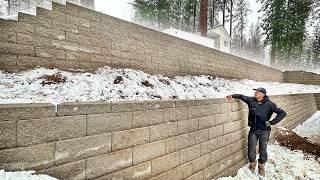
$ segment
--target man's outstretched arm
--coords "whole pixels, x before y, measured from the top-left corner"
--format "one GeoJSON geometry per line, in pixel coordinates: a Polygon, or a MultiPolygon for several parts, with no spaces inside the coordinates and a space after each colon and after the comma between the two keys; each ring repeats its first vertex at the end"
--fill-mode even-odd
{"type": "Polygon", "coordinates": [[[272,103],[272,108],[273,112],[277,114],[277,116],[272,120],[270,122],[271,125],[274,125],[280,122],[287,114],[284,110],[278,107],[277,106],[275,103],[272,103]]]}
{"type": "Polygon", "coordinates": [[[241,94],[233,94],[226,97],[230,100],[233,98],[237,98],[243,101],[248,104],[250,103],[250,99],[252,98],[241,94]]]}

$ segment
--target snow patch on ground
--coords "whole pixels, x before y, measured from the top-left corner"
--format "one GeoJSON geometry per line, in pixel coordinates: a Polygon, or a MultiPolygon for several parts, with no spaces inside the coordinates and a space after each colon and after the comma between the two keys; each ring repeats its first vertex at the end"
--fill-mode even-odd
{"type": "Polygon", "coordinates": [[[314,115],[301,124],[300,124],[292,130],[300,136],[302,137],[306,137],[311,141],[316,143],[320,143],[320,111],[317,111],[314,115]]]}
{"type": "Polygon", "coordinates": [[[13,20],[17,21],[18,19],[18,14],[16,14],[12,15],[0,16],[0,19],[9,20],[13,20]]]}
{"type": "Polygon", "coordinates": [[[6,171],[2,169],[1,171],[0,169],[0,179],[3,180],[58,180],[55,178],[51,177],[47,175],[40,175],[42,174],[37,175],[33,174],[36,172],[34,171],[24,171],[8,172],[4,172],[6,171]]]}
{"type": "MultiPolygon", "coordinates": [[[[265,166],[266,170],[266,177],[260,177],[262,179],[269,180],[273,179],[277,180],[281,179],[290,180],[294,180],[298,179],[303,180],[313,180],[320,179],[320,162],[319,164],[320,159],[316,160],[313,156],[306,157],[302,151],[291,151],[290,149],[281,146],[277,144],[270,144],[268,147],[268,154],[269,158],[265,166]]],[[[251,173],[248,167],[248,163],[246,165],[239,169],[237,175],[234,177],[223,177],[218,180],[242,180],[255,179],[259,179],[259,176],[256,174],[251,173]]]]}
{"type": "Polygon", "coordinates": [[[259,82],[251,80],[241,80],[217,78],[205,75],[195,76],[177,76],[173,78],[165,77],[161,75],[151,75],[138,70],[128,69],[113,69],[109,67],[105,67],[99,69],[92,73],[86,72],[71,72],[55,69],[37,68],[32,70],[16,73],[9,73],[0,71],[0,104],[13,103],[34,103],[47,102],[55,104],[70,101],[106,101],[111,102],[118,101],[131,100],[138,101],[156,99],[168,100],[169,99],[192,99],[221,98],[234,93],[239,93],[250,96],[254,93],[252,88],[263,87],[267,89],[269,95],[307,93],[320,93],[320,85],[309,85],[273,82],[259,82]],[[45,77],[56,75],[66,78],[64,82],[56,83],[47,83],[45,77]]]}

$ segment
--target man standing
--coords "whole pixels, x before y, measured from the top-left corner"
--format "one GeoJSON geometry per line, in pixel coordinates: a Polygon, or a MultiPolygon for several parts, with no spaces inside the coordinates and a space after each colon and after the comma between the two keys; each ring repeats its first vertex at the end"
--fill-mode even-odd
{"type": "Polygon", "coordinates": [[[235,94],[227,96],[227,99],[231,100],[233,98],[237,98],[245,102],[248,106],[249,111],[248,122],[250,129],[248,137],[248,158],[250,163],[249,168],[254,174],[256,167],[256,145],[259,140],[259,148],[258,171],[260,176],[265,176],[265,172],[264,165],[268,158],[267,153],[267,144],[269,140],[271,129],[270,125],[274,125],[281,121],[286,115],[286,113],[283,109],[279,108],[276,104],[269,100],[268,96],[266,94],[266,89],[260,87],[260,88],[255,89],[254,97],[250,97],[239,94],[235,94]],[[271,117],[274,112],[278,115],[274,119],[270,121],[271,117]]]}

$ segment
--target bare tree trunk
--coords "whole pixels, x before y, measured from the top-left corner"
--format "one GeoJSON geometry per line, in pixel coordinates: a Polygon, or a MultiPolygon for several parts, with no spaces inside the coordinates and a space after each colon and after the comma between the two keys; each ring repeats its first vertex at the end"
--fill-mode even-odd
{"type": "Polygon", "coordinates": [[[276,62],[276,48],[274,43],[272,43],[271,48],[271,55],[270,64],[272,67],[275,66],[276,62]]]}
{"type": "MultiPolygon", "coordinates": [[[[232,24],[233,12],[232,14],[233,8],[233,0],[230,0],[231,4],[230,13],[230,39],[232,36],[232,24]]],[[[231,48],[231,45],[230,46],[231,48]]]]}
{"type": "Polygon", "coordinates": [[[207,35],[207,26],[208,10],[208,0],[201,0],[200,5],[200,29],[201,35],[206,37],[207,35]]]}
{"type": "Polygon", "coordinates": [[[226,4],[226,0],[223,0],[223,27],[225,27],[225,12],[226,4]]]}
{"type": "Polygon", "coordinates": [[[214,19],[214,13],[213,15],[214,9],[213,11],[214,7],[214,0],[210,0],[210,3],[209,16],[210,27],[212,28],[214,25],[214,21],[213,23],[214,19]]]}
{"type": "Polygon", "coordinates": [[[9,15],[11,15],[11,2],[12,4],[11,0],[8,0],[7,13],[9,15]]]}
{"type": "Polygon", "coordinates": [[[197,0],[194,0],[194,5],[193,9],[194,7],[193,12],[193,31],[192,29],[193,33],[195,33],[196,25],[196,15],[197,11],[196,13],[197,9],[197,0]]]}

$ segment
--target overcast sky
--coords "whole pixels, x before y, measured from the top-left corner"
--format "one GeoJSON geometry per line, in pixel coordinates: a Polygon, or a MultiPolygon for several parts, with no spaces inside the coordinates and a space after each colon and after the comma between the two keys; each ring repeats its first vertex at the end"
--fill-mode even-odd
{"type": "MultiPolygon", "coordinates": [[[[95,0],[95,6],[96,10],[100,11],[106,14],[113,16],[130,21],[132,21],[133,16],[134,12],[133,8],[131,4],[128,3],[133,2],[133,0],[95,0]]],[[[261,4],[256,2],[256,0],[248,0],[248,1],[250,5],[251,12],[249,14],[248,18],[249,22],[248,26],[249,28],[252,23],[256,23],[258,22],[258,18],[260,15],[258,12],[261,6],[261,4]]],[[[229,26],[230,25],[226,24],[226,28],[229,33],[229,26]]],[[[310,32],[314,28],[308,28],[310,32]]]]}

